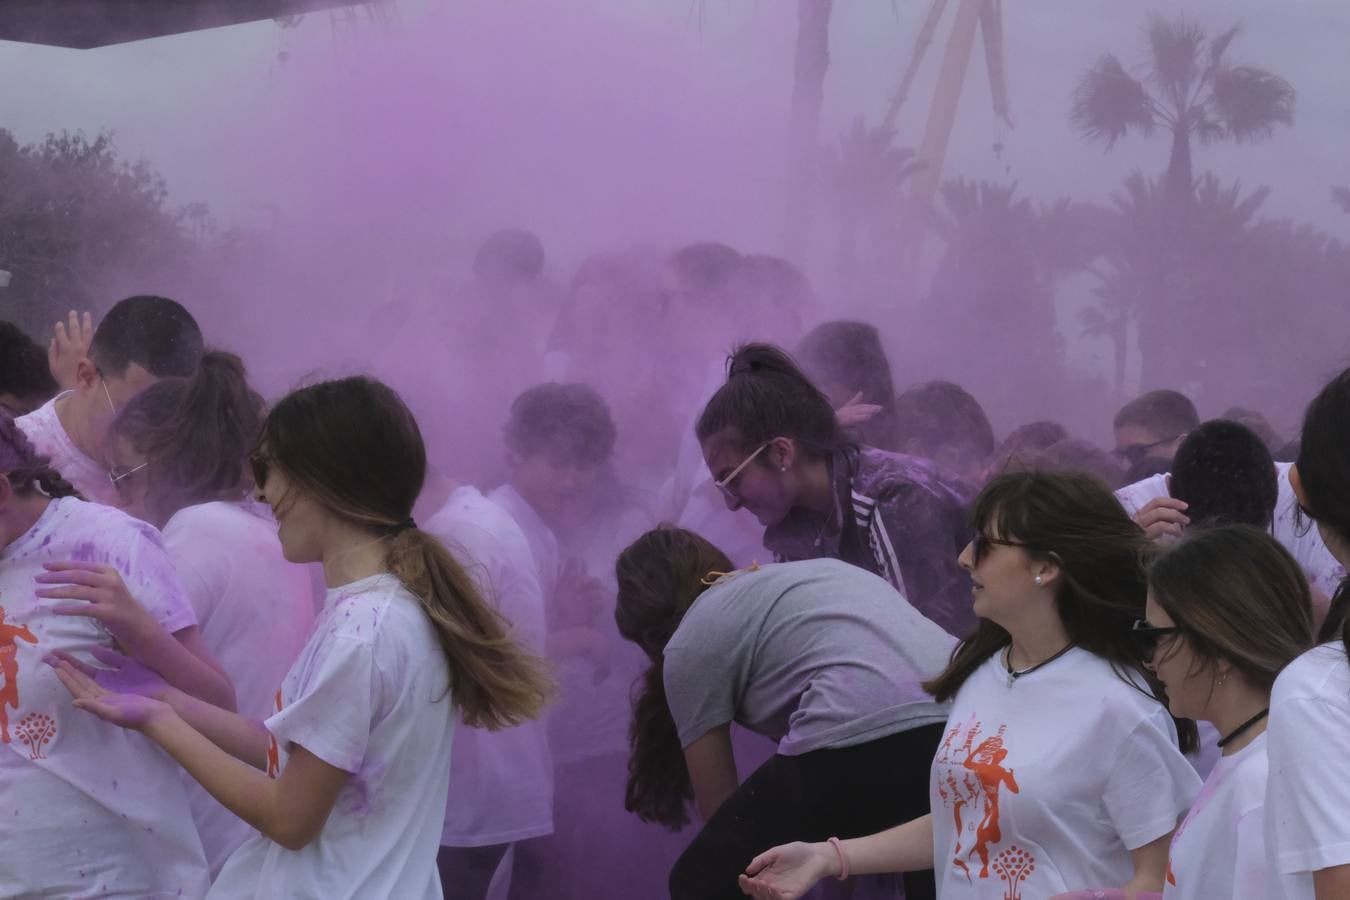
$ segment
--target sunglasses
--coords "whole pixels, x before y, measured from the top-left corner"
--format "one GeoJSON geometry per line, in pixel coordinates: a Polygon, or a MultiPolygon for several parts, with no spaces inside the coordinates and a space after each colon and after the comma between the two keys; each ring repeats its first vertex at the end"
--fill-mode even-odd
{"type": "Polygon", "coordinates": [[[732,485],[741,473],[771,442],[766,442],[759,447],[722,479],[714,481],[714,484],[729,501],[736,502],[740,499],[732,485]]]}
{"type": "Polygon", "coordinates": [[[991,550],[995,546],[1017,547],[1025,549],[1033,549],[1027,544],[1019,542],[994,538],[977,531],[971,541],[974,561],[977,565],[991,550]]]}
{"type": "Polygon", "coordinates": [[[1169,638],[1180,633],[1180,629],[1176,627],[1158,627],[1150,625],[1145,619],[1134,620],[1131,631],[1139,640],[1145,656],[1151,656],[1155,653],[1158,646],[1164,638],[1169,638]]]}
{"type": "Polygon", "coordinates": [[[1150,450],[1175,440],[1182,435],[1177,434],[1151,443],[1139,443],[1115,450],[1112,455],[1127,462],[1131,465],[1137,464],[1147,457],[1150,450]]]}

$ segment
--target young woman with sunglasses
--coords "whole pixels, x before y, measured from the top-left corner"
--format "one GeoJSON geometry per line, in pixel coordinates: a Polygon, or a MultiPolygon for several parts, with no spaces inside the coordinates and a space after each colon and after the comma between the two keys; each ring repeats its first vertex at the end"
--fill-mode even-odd
{"type": "Polygon", "coordinates": [[[845,434],[828,399],[809,381],[782,350],[766,344],[746,344],[731,355],[726,383],[710,398],[695,428],[707,466],[731,511],[746,507],[765,526],[764,545],[780,561],[833,557],[864,568],[888,580],[915,608],[954,635],[964,636],[974,624],[967,592],[970,583],[955,561],[970,535],[964,511],[971,489],[926,460],[857,445],[845,434]]]}
{"type": "Polygon", "coordinates": [[[779,846],[750,860],[740,885],[752,897],[796,900],[823,877],[935,867],[942,900],[1031,900],[1082,889],[1121,884],[1130,892],[1162,889],[1169,837],[1199,789],[1199,780],[1179,750],[1176,726],[1141,668],[1141,639],[1130,628],[1145,609],[1145,580],[1139,557],[1146,541],[1103,484],[1090,476],[1067,473],[1022,473],[999,476],[988,484],[974,503],[975,540],[961,553],[961,565],[972,574],[978,629],[956,649],[945,671],[925,685],[939,701],[952,700],[948,729],[931,767],[931,814],[862,839],[779,846]]]}
{"type": "MultiPolygon", "coordinates": [[[[254,483],[247,464],[267,411],[262,398],[250,387],[242,361],[232,354],[209,350],[191,378],[165,378],[133,397],[112,422],[110,455],[122,509],[162,530],[165,546],[199,622],[202,638],[234,683],[239,714],[259,721],[276,712],[275,692],[308,638],[314,619],[314,590],[309,569],[287,562],[276,539],[277,527],[268,510],[249,496],[254,483]]],[[[189,799],[213,876],[252,832],[249,825],[220,804],[189,777],[189,799]]]]}
{"type": "MultiPolygon", "coordinates": [[[[1267,832],[1275,864],[1281,873],[1296,876],[1301,888],[1290,897],[1341,900],[1350,894],[1350,757],[1345,751],[1350,744],[1350,669],[1345,648],[1350,644],[1349,590],[1344,582],[1333,599],[1318,639],[1326,642],[1302,655],[1281,673],[1272,692],[1268,730],[1269,776],[1267,794],[1267,832]]],[[[1306,409],[1297,461],[1289,476],[1307,527],[1314,525],[1332,554],[1344,565],[1350,565],[1350,393],[1350,370],[1346,370],[1327,384],[1306,409]]]]}
{"type": "Polygon", "coordinates": [[[1148,566],[1147,619],[1136,624],[1136,632],[1146,641],[1147,665],[1163,683],[1173,715],[1210,723],[1218,730],[1222,755],[1172,842],[1163,896],[1168,900],[1266,900],[1297,895],[1293,877],[1279,875],[1266,854],[1265,815],[1268,762],[1266,728],[1272,687],[1280,671],[1313,643],[1313,611],[1310,591],[1296,559],[1271,536],[1252,526],[1232,525],[1195,531],[1148,566]]]}
{"type": "Polygon", "coordinates": [[[314,631],[281,686],[280,710],[263,723],[189,699],[137,672],[98,673],[68,658],[58,662],[58,674],[80,707],[105,720],[140,731],[165,750],[217,799],[259,831],[230,857],[210,892],[210,897],[413,898],[440,900],[436,860],[445,806],[453,716],[456,711],[467,724],[499,728],[538,714],[550,690],[538,660],[520,651],[502,620],[447,550],[410,519],[426,470],[425,448],[413,416],[392,389],[366,378],[347,378],[298,390],[279,402],[266,419],[254,464],[258,497],[272,507],[283,552],[292,563],[321,562],[329,591],[314,631]]]}
{"type": "MultiPolygon", "coordinates": [[[[736,880],[747,858],[780,841],[800,837],[822,840],[833,834],[864,834],[922,814],[929,809],[925,768],[942,735],[947,710],[924,692],[920,682],[941,670],[955,641],[905,602],[885,580],[841,561],[822,558],[734,572],[724,553],[688,530],[664,527],[646,533],[621,553],[616,567],[619,589],[615,618],[622,634],[651,660],[633,709],[626,809],[676,829],[688,821],[687,804],[693,798],[705,824],[670,872],[670,896],[676,900],[709,900],[740,896],[736,880]],[[730,734],[733,721],[778,743],[777,753],[739,785],[730,734]]],[[[914,900],[934,896],[932,872],[915,873],[906,879],[906,896],[914,900]]]]}

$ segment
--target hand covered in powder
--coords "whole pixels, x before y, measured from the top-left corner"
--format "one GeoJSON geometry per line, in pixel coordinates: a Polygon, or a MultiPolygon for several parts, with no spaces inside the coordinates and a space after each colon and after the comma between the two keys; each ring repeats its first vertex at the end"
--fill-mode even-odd
{"type": "Polygon", "coordinates": [[[799,900],[820,880],[831,873],[831,865],[837,858],[835,850],[828,844],[811,844],[795,842],[773,848],[758,856],[747,866],[745,874],[739,876],[738,883],[743,893],[761,900],[799,900]]]}
{"type": "Polygon", "coordinates": [[[54,327],[54,336],[49,343],[48,352],[49,368],[54,379],[62,390],[74,389],[77,379],[76,373],[78,361],[88,355],[94,332],[91,313],[85,312],[82,316],[73,310],[68,313],[68,323],[57,322],[54,327]]]}
{"type": "Polygon", "coordinates": [[[841,427],[847,428],[866,423],[883,410],[880,405],[862,402],[863,396],[862,392],[858,392],[845,404],[834,412],[841,427]]]}
{"type": "Polygon", "coordinates": [[[141,604],[130,595],[118,571],[114,567],[85,562],[66,561],[44,563],[45,572],[34,577],[39,584],[52,586],[36,590],[36,596],[46,599],[79,601],[55,606],[52,610],[56,615],[83,616],[98,620],[116,637],[120,645],[134,656],[138,649],[160,633],[162,628],[141,604]]]}
{"type": "Polygon", "coordinates": [[[133,694],[167,702],[175,691],[158,673],[122,654],[104,647],[96,646],[89,649],[92,656],[106,668],[98,668],[89,665],[65,651],[57,650],[44,659],[55,668],[58,662],[64,662],[92,680],[110,693],[133,694]]]}
{"type": "Polygon", "coordinates": [[[72,695],[74,706],[91,713],[106,721],[124,728],[142,730],[159,718],[173,714],[172,708],[166,703],[139,694],[110,692],[69,660],[50,657],[46,660],[55,670],[58,678],[72,695]]]}

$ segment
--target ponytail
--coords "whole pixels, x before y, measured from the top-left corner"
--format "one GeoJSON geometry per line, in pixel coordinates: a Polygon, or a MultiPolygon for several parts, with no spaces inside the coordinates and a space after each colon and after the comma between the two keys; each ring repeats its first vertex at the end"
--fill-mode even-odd
{"type": "Polygon", "coordinates": [[[772,345],[752,342],[738,347],[728,360],[726,381],[707,403],[696,425],[696,435],[701,443],[732,428],[740,449],[748,451],[777,437],[791,438],[811,457],[823,457],[837,449],[854,444],[838,423],[833,406],[784,350],[772,345]]]}
{"type": "Polygon", "coordinates": [[[525,651],[511,636],[509,623],[481,594],[463,567],[438,540],[407,522],[390,539],[386,563],[389,570],[418,601],[436,631],[450,670],[450,689],[463,721],[469,726],[494,730],[511,727],[538,716],[551,698],[554,687],[545,661],[525,651]]]}
{"type": "Polygon", "coordinates": [[[619,592],[614,619],[622,636],[642,649],[650,661],[633,704],[625,808],[644,821],[660,823],[675,831],[689,822],[687,806],[694,795],[677,728],[667,702],[664,680],[664,649],[689,607],[707,587],[708,574],[730,571],[734,566],[720,550],[694,532],[663,525],[643,535],[621,553],[615,566],[619,592]]]}

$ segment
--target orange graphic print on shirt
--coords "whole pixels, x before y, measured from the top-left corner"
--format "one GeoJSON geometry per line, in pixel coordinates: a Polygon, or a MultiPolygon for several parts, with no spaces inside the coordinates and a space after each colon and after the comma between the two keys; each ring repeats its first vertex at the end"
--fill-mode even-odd
{"type": "MultiPolygon", "coordinates": [[[[280,768],[280,761],[279,746],[275,736],[270,736],[267,754],[267,768],[266,773],[268,777],[274,779],[278,777],[280,768]]],[[[279,688],[274,695],[275,712],[281,712],[283,707],[282,693],[279,688]]]]}
{"type": "MultiPolygon", "coordinates": [[[[1006,726],[1000,726],[992,736],[981,736],[981,722],[973,721],[951,727],[939,749],[936,761],[945,774],[939,775],[938,795],[953,817],[956,836],[952,865],[970,880],[990,878],[991,865],[990,850],[1002,840],[1000,821],[1000,791],[1020,792],[1014,771],[1005,765],[1008,755],[1004,742],[1006,726]],[[971,872],[973,859],[978,859],[979,871],[971,872]]],[[[1005,900],[1021,900],[1021,885],[1035,869],[1035,857],[1031,852],[1013,845],[1004,849],[994,858],[993,869],[1006,884],[1005,900]]]]}
{"type": "Polygon", "coordinates": [[[38,644],[38,639],[25,624],[18,626],[5,623],[5,608],[0,605],[0,743],[7,744],[12,743],[9,728],[8,707],[18,708],[20,703],[18,680],[17,640],[21,639],[33,644],[38,644]]]}

